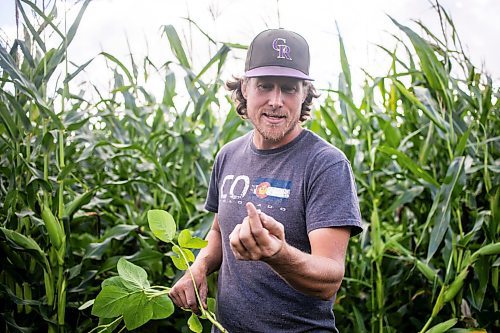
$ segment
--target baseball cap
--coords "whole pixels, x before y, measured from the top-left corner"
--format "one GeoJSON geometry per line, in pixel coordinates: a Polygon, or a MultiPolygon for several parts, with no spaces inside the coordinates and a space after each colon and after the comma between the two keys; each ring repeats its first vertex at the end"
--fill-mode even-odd
{"type": "Polygon", "coordinates": [[[254,38],[249,47],[245,65],[245,77],[278,76],[290,77],[313,81],[309,74],[310,58],[308,42],[300,35],[294,32],[283,29],[270,29],[261,32],[254,38]]]}

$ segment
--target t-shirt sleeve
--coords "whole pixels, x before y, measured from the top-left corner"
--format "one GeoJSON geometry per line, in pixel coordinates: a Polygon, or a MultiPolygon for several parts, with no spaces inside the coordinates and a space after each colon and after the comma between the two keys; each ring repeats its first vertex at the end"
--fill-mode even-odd
{"type": "Polygon", "coordinates": [[[346,158],[329,165],[323,161],[319,161],[319,166],[312,174],[308,188],[308,197],[306,209],[307,232],[320,228],[331,227],[351,227],[351,237],[358,234],[362,231],[359,205],[355,183],[350,163],[346,158]]]}
{"type": "Polygon", "coordinates": [[[218,185],[219,163],[219,154],[215,160],[212,171],[208,191],[207,198],[205,204],[205,209],[211,212],[216,213],[218,212],[218,204],[219,192],[218,185]]]}

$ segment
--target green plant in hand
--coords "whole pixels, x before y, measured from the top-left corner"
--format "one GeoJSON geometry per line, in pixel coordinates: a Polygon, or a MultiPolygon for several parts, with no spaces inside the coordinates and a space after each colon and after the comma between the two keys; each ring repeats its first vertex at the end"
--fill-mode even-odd
{"type": "MultiPolygon", "coordinates": [[[[174,313],[174,305],[168,295],[170,288],[163,286],[151,286],[148,280],[147,273],[144,269],[131,263],[124,258],[120,258],[117,265],[118,276],[111,277],[103,281],[101,291],[93,301],[92,314],[100,318],[100,324],[92,331],[105,332],[113,331],[123,321],[127,330],[133,330],[154,319],[165,319],[174,313]]],[[[171,244],[173,253],[171,257],[174,264],[179,270],[190,270],[189,263],[194,261],[195,257],[191,249],[201,249],[207,245],[207,241],[192,236],[190,230],[182,230],[178,236],[178,245],[174,241],[176,234],[176,224],[173,218],[168,212],[161,210],[149,210],[148,215],[148,220],[151,231],[158,239],[171,244]]],[[[213,309],[216,302],[212,299],[208,299],[208,310],[200,306],[201,312],[200,318],[207,319],[224,332],[224,328],[216,321],[213,309]]],[[[194,332],[202,332],[202,325],[197,315],[193,313],[188,321],[189,328],[194,332]]],[[[192,276],[198,302],[202,303],[192,276]]]]}

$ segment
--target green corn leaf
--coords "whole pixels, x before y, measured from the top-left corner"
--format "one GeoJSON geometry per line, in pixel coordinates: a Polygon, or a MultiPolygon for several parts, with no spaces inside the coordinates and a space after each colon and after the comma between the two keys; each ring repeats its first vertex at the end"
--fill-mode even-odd
{"type": "Polygon", "coordinates": [[[470,134],[473,129],[476,127],[472,124],[473,125],[469,126],[465,133],[461,136],[458,143],[455,148],[454,153],[454,157],[462,156],[469,139],[470,134]]]}
{"type": "Polygon", "coordinates": [[[442,63],[437,58],[429,43],[409,28],[400,24],[395,20],[391,18],[391,19],[409,38],[414,47],[417,54],[420,60],[420,64],[427,80],[432,88],[437,91],[446,94],[448,90],[448,75],[442,63]]]}
{"type": "Polygon", "coordinates": [[[62,46],[64,50],[70,45],[75,35],[80,23],[84,13],[86,10],[91,0],[85,0],[81,6],[77,16],[67,32],[65,39],[66,40],[62,46]]]}
{"type": "Polygon", "coordinates": [[[422,179],[431,184],[439,187],[439,183],[428,173],[421,167],[407,156],[407,155],[400,151],[392,147],[384,146],[379,146],[378,150],[390,156],[396,156],[397,161],[402,167],[406,168],[418,178],[416,179],[422,179]]]}
{"type": "Polygon", "coordinates": [[[27,117],[26,112],[15,97],[10,94],[6,92],[3,92],[3,94],[7,99],[9,103],[9,106],[13,108],[16,112],[17,117],[21,120],[23,126],[26,131],[31,131],[32,129],[32,125],[30,119],[27,117]]]}
{"type": "Polygon", "coordinates": [[[129,299],[131,295],[129,291],[113,285],[110,285],[103,288],[96,298],[93,305],[92,310],[92,315],[97,316],[103,318],[112,318],[120,316],[123,312],[125,308],[129,303],[129,299]]]}
{"type": "Polygon", "coordinates": [[[455,326],[458,321],[458,319],[454,318],[456,319],[451,319],[444,322],[438,324],[434,326],[425,332],[426,333],[442,333],[446,332],[451,328],[455,326]]]}
{"type": "Polygon", "coordinates": [[[324,120],[327,127],[331,132],[334,135],[343,143],[345,142],[345,138],[344,136],[340,131],[337,125],[330,115],[329,113],[324,106],[320,106],[320,112],[323,120],[324,120]]]}
{"type": "Polygon", "coordinates": [[[203,329],[203,327],[200,321],[197,316],[196,316],[193,312],[188,320],[188,326],[191,331],[197,333],[202,333],[203,329]]]}
{"type": "Polygon", "coordinates": [[[11,78],[15,82],[26,91],[30,92],[31,91],[36,91],[36,88],[34,86],[17,67],[15,64],[15,62],[11,56],[6,50],[3,46],[0,46],[0,67],[2,67],[6,73],[8,73],[11,78]]]}
{"type": "Polygon", "coordinates": [[[126,75],[128,79],[130,84],[133,84],[134,82],[133,76],[130,73],[126,66],[121,62],[114,56],[106,52],[101,52],[100,55],[102,55],[113,62],[119,66],[126,75]]]}
{"type": "Polygon", "coordinates": [[[340,58],[342,70],[343,75],[347,84],[347,85],[349,92],[352,86],[350,67],[348,62],[348,58],[346,54],[345,48],[341,34],[337,22],[336,24],[337,30],[339,38],[339,44],[340,58]]]}
{"type": "Polygon", "coordinates": [[[35,240],[30,237],[24,235],[15,231],[1,227],[0,226],[0,230],[5,237],[9,241],[21,250],[31,252],[35,258],[42,266],[46,271],[50,271],[50,269],[45,252],[43,251],[35,240]]]}
{"type": "MultiPolygon", "coordinates": [[[[12,49],[13,50],[16,50],[17,47],[19,47],[23,53],[24,59],[29,65],[31,68],[35,68],[35,63],[29,49],[24,41],[17,39],[16,39],[13,44],[12,49]]],[[[12,53],[12,51],[11,50],[11,55],[12,53]]]]}
{"type": "Polygon", "coordinates": [[[149,226],[154,235],[161,240],[165,242],[170,242],[174,239],[176,231],[176,225],[174,220],[172,216],[167,212],[163,210],[149,210],[147,214],[149,226]]]}
{"type": "MultiPolygon", "coordinates": [[[[230,50],[229,46],[223,45],[217,52],[204,67],[197,76],[193,79],[193,83],[199,80],[199,79],[214,63],[219,62],[219,64],[224,63],[225,60],[230,50]]],[[[219,66],[219,70],[220,72],[220,68],[219,66]]]]}
{"type": "Polygon", "coordinates": [[[123,311],[123,317],[127,330],[132,330],[139,327],[143,325],[153,318],[153,303],[149,301],[146,295],[142,292],[138,292],[130,296],[127,300],[127,304],[123,311]]]}
{"type": "Polygon", "coordinates": [[[86,302],[80,306],[79,305],[78,310],[80,310],[81,311],[86,309],[92,306],[93,306],[93,305],[95,301],[95,299],[91,299],[93,300],[90,300],[86,302]]]}
{"type": "Polygon", "coordinates": [[[0,119],[9,134],[10,137],[13,142],[17,142],[18,140],[18,136],[19,132],[15,122],[13,118],[12,120],[11,114],[7,108],[6,109],[5,104],[0,102],[0,119]]]}
{"type": "Polygon", "coordinates": [[[191,65],[189,63],[188,59],[184,50],[182,44],[174,26],[170,25],[166,25],[164,28],[164,33],[167,35],[170,45],[172,51],[182,66],[186,69],[191,69],[191,65]]]}
{"type": "Polygon", "coordinates": [[[479,280],[479,287],[477,288],[470,286],[470,289],[474,303],[474,307],[480,310],[482,309],[488,285],[490,273],[491,264],[490,263],[490,258],[486,257],[482,257],[474,264],[474,270],[479,280]]]}
{"type": "Polygon", "coordinates": [[[91,190],[81,194],[72,201],[66,204],[65,207],[64,212],[64,216],[71,216],[79,209],[83,206],[89,203],[94,193],[94,190],[91,190]]]}
{"type": "Polygon", "coordinates": [[[446,131],[448,126],[441,117],[436,113],[434,113],[430,110],[412,93],[404,87],[404,85],[397,80],[393,79],[394,84],[401,93],[413,104],[418,108],[437,126],[442,130],[446,131]]]}
{"type": "Polygon", "coordinates": [[[138,266],[131,263],[124,258],[120,258],[117,265],[118,274],[123,280],[130,283],[135,287],[145,289],[150,287],[150,284],[147,278],[147,272],[142,268],[138,266]]]}
{"type": "MultiPolygon", "coordinates": [[[[43,52],[46,52],[46,47],[40,35],[31,23],[32,20],[27,16],[23,6],[22,7],[21,1],[22,1],[33,8],[37,14],[44,18],[49,22],[51,22],[38,7],[34,6],[36,5],[27,0],[16,0],[17,6],[22,16],[26,26],[30,32],[32,37],[37,43],[40,48],[43,52]]],[[[55,30],[63,39],[64,37],[55,26],[55,30]]]]}
{"type": "Polygon", "coordinates": [[[82,65],[78,66],[78,68],[72,73],[67,75],[63,82],[66,83],[67,83],[77,76],[83,70],[95,59],[93,58],[89,60],[82,65]]]}
{"type": "Polygon", "coordinates": [[[452,201],[455,188],[463,179],[464,173],[464,157],[457,157],[452,162],[449,167],[443,184],[440,188],[427,219],[427,222],[434,221],[434,225],[431,234],[428,248],[427,261],[431,259],[439,247],[448,228],[450,223],[450,214],[452,206],[452,201]]]}
{"type": "Polygon", "coordinates": [[[155,297],[151,299],[151,301],[153,309],[153,315],[151,319],[163,319],[168,317],[173,314],[175,309],[174,305],[172,301],[168,295],[160,295],[162,296],[155,297]]]}

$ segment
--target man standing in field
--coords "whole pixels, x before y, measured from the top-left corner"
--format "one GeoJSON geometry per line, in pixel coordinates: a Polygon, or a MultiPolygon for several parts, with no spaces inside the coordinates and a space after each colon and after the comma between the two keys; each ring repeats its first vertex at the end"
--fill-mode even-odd
{"type": "MultiPolygon", "coordinates": [[[[317,95],[309,77],[309,48],[304,38],[296,33],[281,29],[261,31],[251,43],[247,55],[244,77],[226,85],[233,91],[238,113],[253,124],[254,130],[224,146],[218,154],[213,169],[206,205],[206,209],[216,214],[208,238],[208,246],[201,251],[191,268],[205,308],[207,289],[206,276],[218,269],[217,319],[230,332],[337,332],[334,315],[332,310],[335,297],[344,275],[344,263],[349,237],[361,232],[359,206],[350,163],[342,152],[300,125],[308,118],[312,102],[317,95]]],[[[169,295],[177,305],[198,312],[198,304],[189,272],[175,284],[169,295]]]]}

